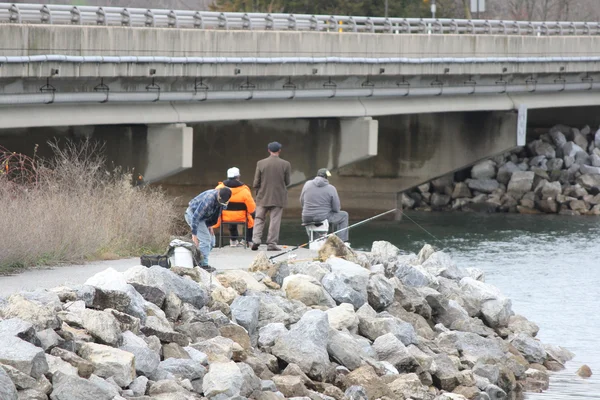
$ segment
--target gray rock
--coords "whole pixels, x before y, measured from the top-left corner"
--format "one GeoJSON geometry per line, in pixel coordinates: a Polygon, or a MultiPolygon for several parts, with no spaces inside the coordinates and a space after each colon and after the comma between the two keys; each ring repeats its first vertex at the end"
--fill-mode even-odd
{"type": "Polygon", "coordinates": [[[84,343],[80,350],[78,355],[94,364],[95,370],[95,374],[103,378],[107,378],[112,377],[119,386],[126,387],[136,378],[134,363],[134,354],[122,350],[99,344],[93,343],[84,343]]]}
{"type": "Polygon", "coordinates": [[[188,379],[191,381],[198,379],[202,379],[206,373],[206,368],[193,360],[189,359],[184,359],[171,358],[161,361],[157,369],[171,374],[178,379],[188,379]]]}
{"type": "Polygon", "coordinates": [[[0,347],[0,363],[11,366],[24,373],[34,378],[39,378],[48,371],[48,366],[43,349],[35,346],[15,336],[6,336],[0,338],[0,343],[3,343],[0,347]]]}
{"type": "Polygon", "coordinates": [[[491,385],[487,385],[485,389],[485,393],[488,395],[490,399],[498,399],[500,400],[507,399],[507,393],[499,387],[493,384],[489,384],[491,385]]]}
{"type": "Polygon", "coordinates": [[[354,385],[348,388],[344,393],[344,400],[369,400],[366,391],[362,386],[354,385]]]}
{"type": "Polygon", "coordinates": [[[373,348],[377,354],[378,360],[388,362],[399,370],[404,371],[417,364],[417,362],[413,356],[409,352],[403,343],[392,333],[388,333],[381,336],[376,339],[373,344],[373,348]]]}
{"type": "Polygon", "coordinates": [[[432,378],[435,386],[447,391],[453,391],[459,384],[459,378],[460,374],[457,368],[447,354],[442,354],[433,355],[434,362],[433,365],[432,378]]]}
{"type": "Polygon", "coordinates": [[[547,169],[547,161],[548,161],[545,156],[534,156],[529,162],[529,166],[530,164],[532,170],[539,170],[546,171],[547,169]]]}
{"type": "Polygon", "coordinates": [[[574,354],[568,350],[559,346],[549,345],[544,345],[544,349],[546,352],[548,357],[553,360],[558,362],[564,365],[568,361],[574,359],[574,354]]]}
{"type": "Polygon", "coordinates": [[[159,266],[153,266],[149,268],[138,266],[129,269],[123,273],[125,278],[128,283],[135,283],[153,287],[157,287],[164,291],[167,295],[172,292],[184,302],[190,304],[199,309],[208,303],[209,297],[207,289],[193,280],[184,278],[166,269],[159,266]]]}
{"type": "Polygon", "coordinates": [[[56,311],[53,305],[45,305],[36,301],[29,300],[24,292],[19,294],[14,294],[9,297],[4,305],[0,304],[0,313],[6,319],[17,318],[31,323],[36,330],[51,329],[55,329],[60,326],[60,322],[57,316],[56,311]]]}
{"type": "Polygon", "coordinates": [[[301,274],[294,275],[291,275],[284,278],[282,288],[288,299],[299,301],[308,306],[318,306],[331,307],[335,305],[335,302],[319,281],[312,276],[301,274]]]}
{"type": "Polygon", "coordinates": [[[583,165],[580,166],[580,172],[583,174],[596,175],[600,175],[600,167],[596,167],[583,164],[583,165]]]}
{"type": "Polygon", "coordinates": [[[557,148],[562,148],[567,142],[567,140],[564,134],[559,130],[552,128],[549,133],[550,136],[554,144],[557,148]]]}
{"type": "Polygon", "coordinates": [[[426,286],[436,288],[439,284],[438,279],[419,265],[412,265],[402,262],[398,262],[396,265],[395,275],[404,285],[412,287],[421,287],[426,286]]]}
{"type": "Polygon", "coordinates": [[[329,355],[327,351],[327,346],[329,335],[329,327],[327,316],[324,312],[317,310],[312,310],[305,313],[302,317],[299,322],[292,327],[289,332],[278,338],[272,348],[271,353],[277,357],[287,362],[297,364],[307,374],[315,379],[322,378],[328,374],[329,366],[329,355]]]}
{"type": "Polygon", "coordinates": [[[186,347],[183,349],[187,352],[191,359],[200,364],[206,366],[208,365],[208,356],[204,353],[192,347],[186,347]]]}
{"type": "Polygon", "coordinates": [[[432,254],[423,262],[422,266],[426,271],[435,276],[440,276],[448,279],[459,280],[469,275],[466,271],[458,267],[447,253],[441,251],[437,251],[432,254]]]}
{"type": "Polygon", "coordinates": [[[240,390],[241,396],[250,397],[256,391],[261,391],[261,379],[258,377],[250,366],[244,363],[239,363],[238,366],[239,367],[243,377],[243,384],[240,390]]]}
{"type": "Polygon", "coordinates": [[[491,179],[495,178],[496,174],[496,164],[491,160],[485,160],[474,165],[471,170],[471,177],[474,179],[491,179]]]}
{"type": "Polygon", "coordinates": [[[579,146],[583,149],[587,149],[589,143],[585,135],[585,134],[574,128],[573,137],[573,142],[579,146]]]}
{"type": "Polygon", "coordinates": [[[556,182],[548,182],[546,181],[541,188],[541,193],[542,199],[556,199],[556,196],[562,193],[562,187],[560,183],[561,182],[554,181],[556,182]]]}
{"type": "Polygon", "coordinates": [[[594,135],[594,143],[596,148],[600,148],[600,128],[594,135]]]}
{"type": "Polygon", "coordinates": [[[452,193],[454,182],[454,174],[449,174],[442,177],[432,180],[431,184],[433,188],[433,192],[450,195],[452,193]]]}
{"type": "Polygon", "coordinates": [[[7,400],[18,400],[17,390],[14,384],[11,379],[8,375],[4,370],[5,369],[0,368],[0,399],[7,400]]]}
{"type": "Polygon", "coordinates": [[[403,209],[411,209],[415,206],[416,202],[411,196],[403,192],[400,196],[400,202],[402,206],[403,209]]]}
{"type": "Polygon", "coordinates": [[[501,166],[498,170],[497,177],[496,176],[497,181],[505,185],[507,185],[509,182],[511,178],[513,173],[517,171],[520,171],[519,167],[514,163],[512,161],[508,161],[507,163],[501,166]]]}
{"type": "Polygon", "coordinates": [[[442,348],[456,348],[461,354],[463,360],[472,365],[483,359],[488,360],[493,360],[499,362],[506,358],[506,352],[509,350],[507,344],[498,338],[485,338],[475,333],[455,331],[441,333],[434,341],[442,348]]]}
{"type": "Polygon", "coordinates": [[[395,290],[393,285],[383,275],[377,274],[373,274],[369,279],[367,287],[368,301],[369,303],[375,310],[380,311],[388,307],[394,300],[394,294],[395,290]]]}
{"type": "Polygon", "coordinates": [[[75,376],[66,375],[59,373],[54,375],[53,380],[53,390],[51,396],[50,395],[51,400],[112,400],[114,397],[110,391],[103,387],[101,387],[86,379],[75,376]]]}
{"type": "Polygon", "coordinates": [[[87,380],[93,383],[97,386],[106,391],[109,392],[112,397],[119,396],[122,389],[116,384],[112,378],[105,380],[95,375],[91,375],[87,380]]]}
{"type": "Polygon", "coordinates": [[[117,347],[121,339],[120,325],[114,316],[108,312],[85,309],[79,314],[82,322],[81,326],[87,330],[91,335],[102,343],[117,347]]]}
{"type": "Polygon", "coordinates": [[[510,300],[503,296],[499,290],[493,286],[482,282],[477,281],[469,277],[465,277],[460,282],[465,308],[471,316],[476,316],[481,313],[486,323],[493,328],[508,325],[509,319],[512,314],[512,304],[510,300]]]}
{"type": "Polygon", "coordinates": [[[135,359],[135,366],[136,370],[139,374],[148,375],[152,374],[156,369],[160,362],[160,355],[156,352],[150,349],[147,343],[141,338],[129,331],[127,331],[122,334],[123,342],[119,348],[134,355],[135,359]]]}
{"type": "Polygon", "coordinates": [[[166,296],[164,304],[164,310],[166,318],[170,321],[177,321],[182,311],[182,307],[183,303],[177,296],[175,293],[171,292],[166,296]]]}
{"type": "Polygon", "coordinates": [[[427,193],[429,192],[431,187],[430,183],[427,183],[420,185],[417,187],[420,193],[427,193]]]}
{"type": "Polygon", "coordinates": [[[536,336],[540,328],[534,323],[528,320],[524,316],[518,315],[514,315],[510,317],[508,327],[512,332],[517,333],[521,332],[526,334],[532,337],[536,336]]]}
{"type": "Polygon", "coordinates": [[[207,355],[208,359],[210,363],[217,362],[227,362],[233,357],[233,346],[235,342],[228,338],[217,336],[217,337],[200,342],[194,343],[190,346],[207,355]]]}
{"type": "Polygon", "coordinates": [[[0,369],[4,370],[4,371],[10,378],[18,390],[30,389],[34,389],[37,385],[37,381],[33,378],[26,374],[10,366],[0,364],[0,369]]]}
{"type": "Polygon", "coordinates": [[[327,350],[332,359],[352,371],[353,370],[361,366],[362,359],[361,358],[361,353],[362,353],[360,344],[353,339],[350,335],[338,332],[338,331],[331,329],[329,333],[329,339],[327,345],[327,350]]]}
{"type": "Polygon", "coordinates": [[[541,140],[537,140],[530,143],[529,147],[533,154],[537,156],[542,156],[548,159],[556,158],[556,153],[554,147],[550,144],[541,140]]]}
{"type": "Polygon", "coordinates": [[[548,171],[559,170],[561,170],[564,164],[564,163],[563,159],[557,158],[556,158],[549,160],[547,163],[547,167],[548,171]]]}
{"type": "Polygon", "coordinates": [[[382,312],[383,316],[375,317],[371,317],[359,316],[360,321],[359,326],[359,331],[361,335],[366,337],[373,341],[379,337],[388,333],[394,334],[404,345],[415,344],[417,343],[417,336],[412,325],[388,314],[382,312]]]}
{"type": "Polygon", "coordinates": [[[261,380],[261,391],[277,392],[277,388],[272,380],[261,380]]]}
{"type": "Polygon", "coordinates": [[[455,186],[451,196],[452,199],[466,198],[470,198],[472,195],[470,190],[467,184],[463,182],[457,182],[455,186]]]}
{"type": "Polygon", "coordinates": [[[11,319],[0,320],[0,337],[7,336],[15,336],[36,346],[41,346],[41,342],[36,334],[36,330],[31,322],[25,321],[19,318],[9,318],[11,319]]]}
{"type": "Polygon", "coordinates": [[[352,303],[356,309],[360,307],[367,302],[368,297],[367,292],[367,287],[370,274],[368,270],[354,263],[338,258],[330,258],[327,263],[332,267],[332,272],[324,276],[321,283],[334,300],[338,303],[352,303]]]}
{"type": "Polygon", "coordinates": [[[57,346],[63,343],[65,341],[52,329],[48,329],[38,332],[37,331],[37,336],[40,342],[40,346],[46,351],[48,351],[57,346]]]}
{"type": "Polygon", "coordinates": [[[308,263],[302,263],[294,264],[289,267],[292,274],[302,274],[310,276],[315,278],[319,283],[325,275],[331,271],[330,267],[326,263],[318,262],[310,262],[308,263]]]}
{"type": "Polygon", "coordinates": [[[328,317],[329,325],[334,329],[339,330],[343,330],[345,329],[355,334],[358,330],[359,319],[355,313],[354,306],[348,303],[343,303],[338,306],[330,309],[326,311],[328,317]]]}
{"type": "Polygon", "coordinates": [[[562,149],[564,157],[571,157],[575,158],[577,154],[581,152],[585,152],[582,148],[570,140],[569,142],[562,146],[562,149]]]}
{"type": "Polygon", "coordinates": [[[149,316],[146,320],[145,326],[141,329],[144,334],[148,336],[157,336],[161,341],[166,342],[174,342],[180,345],[186,347],[189,343],[189,338],[183,334],[180,333],[173,330],[169,322],[158,317],[154,316],[149,316]]]}
{"type": "Polygon", "coordinates": [[[542,343],[539,341],[526,334],[521,332],[516,334],[511,340],[511,343],[529,362],[543,364],[546,358],[546,352],[542,343]]]}
{"type": "Polygon", "coordinates": [[[251,338],[256,335],[258,326],[260,305],[260,298],[253,296],[238,296],[230,306],[232,315],[238,324],[246,329],[251,338]]]}
{"type": "Polygon", "coordinates": [[[435,193],[433,193],[431,197],[430,204],[432,208],[436,209],[440,209],[446,206],[450,203],[452,199],[450,195],[435,193]]]}
{"type": "Polygon", "coordinates": [[[500,368],[496,365],[485,364],[479,361],[473,368],[473,372],[474,374],[487,379],[490,383],[495,384],[498,382],[500,375],[500,368]]]}
{"type": "Polygon", "coordinates": [[[223,399],[235,397],[240,395],[241,388],[244,383],[244,377],[242,372],[237,364],[233,362],[224,363],[218,362],[211,364],[208,372],[204,377],[202,387],[204,395],[210,399],[223,399]]]}
{"type": "Polygon", "coordinates": [[[26,389],[28,390],[23,390],[18,392],[18,400],[48,400],[48,396],[44,393],[40,391],[33,389],[26,389]]]}
{"type": "Polygon", "coordinates": [[[143,396],[146,392],[148,384],[148,379],[147,377],[142,375],[143,376],[139,376],[129,385],[129,389],[132,390],[134,395],[137,396],[143,396]]]}
{"type": "Polygon", "coordinates": [[[273,346],[278,338],[287,333],[288,331],[283,323],[271,323],[259,329],[259,334],[258,343],[261,348],[264,348],[273,346]]]}
{"type": "Polygon", "coordinates": [[[515,171],[512,175],[508,185],[507,192],[509,193],[513,193],[519,198],[524,194],[531,191],[533,184],[535,176],[534,172],[528,171],[515,171]]]}
{"type": "Polygon", "coordinates": [[[154,287],[133,282],[131,284],[136,291],[141,294],[144,299],[156,305],[161,308],[163,305],[166,298],[166,293],[158,287],[154,287]]]}
{"type": "Polygon", "coordinates": [[[577,183],[587,190],[600,190],[600,177],[599,175],[595,175],[583,174],[577,178],[577,183]]]}
{"type": "Polygon", "coordinates": [[[470,189],[483,193],[491,193],[500,187],[498,181],[491,179],[466,179],[466,183],[470,189]]]}
{"type": "Polygon", "coordinates": [[[394,259],[401,254],[400,249],[390,243],[386,241],[373,241],[371,249],[371,254],[378,257],[382,262],[394,259]]]}

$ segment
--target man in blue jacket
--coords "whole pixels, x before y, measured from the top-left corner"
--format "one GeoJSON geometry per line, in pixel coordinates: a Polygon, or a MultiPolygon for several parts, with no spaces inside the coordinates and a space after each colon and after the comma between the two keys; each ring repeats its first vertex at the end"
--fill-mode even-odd
{"type": "MultiPolygon", "coordinates": [[[[337,227],[336,230],[347,228],[349,216],[347,212],[341,210],[340,200],[336,188],[330,184],[327,178],[331,176],[330,172],[325,168],[321,168],[318,172],[315,178],[306,182],[302,190],[300,197],[300,201],[302,208],[302,223],[322,222],[326,220],[337,227]]],[[[348,243],[348,229],[336,234],[343,241],[348,243]]]]}
{"type": "Polygon", "coordinates": [[[192,231],[192,239],[194,243],[199,249],[203,257],[202,263],[201,267],[211,272],[215,270],[208,263],[210,252],[214,246],[214,234],[212,226],[216,224],[223,209],[226,209],[228,203],[231,197],[231,189],[227,187],[223,187],[225,188],[208,190],[203,192],[190,201],[185,214],[185,219],[192,231]]]}

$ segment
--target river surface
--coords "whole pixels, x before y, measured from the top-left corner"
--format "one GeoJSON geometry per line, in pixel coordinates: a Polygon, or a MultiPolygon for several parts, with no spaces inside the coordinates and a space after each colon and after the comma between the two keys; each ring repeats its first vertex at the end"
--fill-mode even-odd
{"type": "MultiPolygon", "coordinates": [[[[551,375],[550,389],[543,394],[526,394],[528,400],[600,399],[600,380],[597,374],[586,380],[578,377],[575,372],[583,364],[589,365],[595,375],[600,372],[600,218],[501,214],[445,213],[411,213],[400,222],[374,221],[350,230],[350,240],[354,249],[367,250],[374,240],[387,240],[404,250],[417,253],[425,243],[447,251],[460,266],[481,268],[486,273],[486,283],[495,285],[512,300],[513,310],[538,324],[540,328],[538,338],[543,342],[562,346],[575,353],[575,358],[567,363],[566,370],[551,375]]],[[[304,243],[307,238],[299,224],[288,221],[282,227],[281,238],[287,243],[293,242],[304,243]]]]}

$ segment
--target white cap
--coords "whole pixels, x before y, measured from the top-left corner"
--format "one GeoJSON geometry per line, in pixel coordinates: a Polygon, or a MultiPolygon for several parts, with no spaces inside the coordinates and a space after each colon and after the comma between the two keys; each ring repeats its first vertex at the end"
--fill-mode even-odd
{"type": "Polygon", "coordinates": [[[239,168],[235,167],[234,167],[227,169],[227,178],[234,178],[240,176],[240,172],[239,168]]]}

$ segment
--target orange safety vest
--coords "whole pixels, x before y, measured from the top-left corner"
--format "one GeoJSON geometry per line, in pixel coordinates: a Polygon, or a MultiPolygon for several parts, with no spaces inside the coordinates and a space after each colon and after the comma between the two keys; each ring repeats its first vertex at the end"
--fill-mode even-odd
{"type": "MultiPolygon", "coordinates": [[[[251,214],[256,211],[256,205],[251,193],[250,189],[246,184],[234,188],[230,188],[232,192],[230,202],[243,203],[247,206],[248,228],[252,228],[254,225],[254,219],[251,214]]],[[[225,222],[244,222],[245,212],[243,211],[235,211],[223,210],[223,218],[225,222]]],[[[221,217],[212,228],[219,228],[221,221],[221,217]]],[[[220,189],[226,186],[220,181],[216,189],[220,189]]]]}

